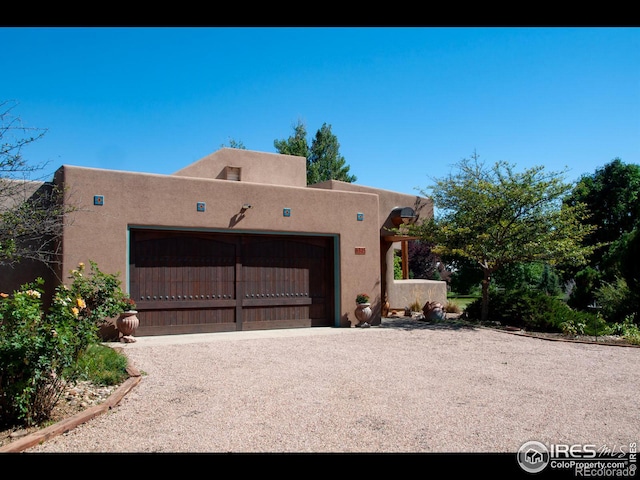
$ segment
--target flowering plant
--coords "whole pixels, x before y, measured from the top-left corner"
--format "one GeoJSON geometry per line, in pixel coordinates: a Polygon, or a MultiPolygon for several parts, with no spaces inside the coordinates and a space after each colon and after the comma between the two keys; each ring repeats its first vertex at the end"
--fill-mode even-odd
{"type": "Polygon", "coordinates": [[[127,296],[122,299],[122,307],[123,311],[137,310],[136,309],[136,302],[131,298],[127,296]]]}
{"type": "Polygon", "coordinates": [[[98,327],[107,323],[108,319],[116,317],[122,312],[132,308],[123,301],[129,296],[120,288],[119,274],[108,274],[101,271],[96,262],[89,260],[91,270],[87,273],[85,263],[79,263],[77,268],[71,271],[70,278],[72,282],[68,288],[71,298],[82,298],[86,307],[79,312],[80,317],[87,320],[98,327]]]}
{"type": "Polygon", "coordinates": [[[369,295],[365,293],[359,293],[356,298],[356,303],[359,304],[365,303],[369,303],[370,299],[369,295]]]}

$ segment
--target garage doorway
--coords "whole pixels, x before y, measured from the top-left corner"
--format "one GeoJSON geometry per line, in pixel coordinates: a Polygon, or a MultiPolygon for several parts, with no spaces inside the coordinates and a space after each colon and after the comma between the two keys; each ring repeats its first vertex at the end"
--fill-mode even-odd
{"type": "Polygon", "coordinates": [[[334,236],[326,236],[246,234],[213,232],[169,231],[132,228],[130,234],[129,293],[136,302],[140,321],[136,334],[142,336],[324,326],[333,326],[334,306],[334,236]]]}

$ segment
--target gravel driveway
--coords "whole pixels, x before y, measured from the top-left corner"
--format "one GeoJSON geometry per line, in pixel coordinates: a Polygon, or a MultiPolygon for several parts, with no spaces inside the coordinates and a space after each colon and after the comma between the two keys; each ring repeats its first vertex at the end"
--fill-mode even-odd
{"type": "Polygon", "coordinates": [[[144,374],[141,382],[112,410],[26,452],[516,452],[522,444],[533,439],[548,444],[587,444],[618,446],[640,441],[640,409],[638,405],[640,349],[549,341],[484,329],[442,327],[421,322],[384,321],[382,326],[369,328],[320,328],[139,338],[136,343],[121,345],[135,367],[144,374]]]}

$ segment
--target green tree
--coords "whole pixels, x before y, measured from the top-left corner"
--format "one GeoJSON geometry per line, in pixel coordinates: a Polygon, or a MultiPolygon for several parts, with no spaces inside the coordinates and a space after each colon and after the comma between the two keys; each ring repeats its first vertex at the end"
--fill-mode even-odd
{"type": "Polygon", "coordinates": [[[583,175],[565,201],[569,205],[584,203],[591,213],[591,218],[585,219],[585,223],[599,227],[583,240],[584,245],[599,245],[588,260],[588,270],[566,268],[566,280],[572,280],[575,284],[568,302],[575,308],[585,309],[591,304],[601,288],[609,290],[616,285],[623,285],[618,280],[622,278],[630,288],[627,301],[635,305],[635,311],[638,312],[638,296],[635,288],[638,284],[638,229],[640,225],[640,165],[624,164],[618,157],[599,169],[592,174],[583,175]]]}
{"type": "Polygon", "coordinates": [[[552,265],[562,261],[577,264],[585,262],[585,257],[593,251],[592,246],[582,246],[582,239],[594,229],[583,221],[587,213],[583,204],[568,205],[561,202],[573,186],[563,182],[563,172],[545,172],[543,166],[536,166],[521,173],[515,172],[515,166],[506,162],[497,162],[491,167],[485,167],[475,152],[470,159],[464,159],[457,164],[459,172],[436,180],[430,195],[423,191],[424,196],[430,196],[441,213],[426,223],[410,227],[411,233],[435,243],[434,252],[440,255],[456,255],[471,261],[483,272],[481,320],[486,320],[488,314],[489,288],[493,273],[507,265],[524,262],[543,262],[552,265]]]}
{"type": "Polygon", "coordinates": [[[300,119],[293,128],[295,133],[286,140],[275,140],[274,145],[278,153],[303,157],[307,159],[307,171],[309,168],[309,161],[310,149],[307,140],[307,132],[305,124],[300,119]]]}
{"type": "Polygon", "coordinates": [[[294,134],[286,140],[274,140],[274,146],[279,153],[306,157],[307,177],[307,184],[309,185],[329,180],[337,180],[351,183],[356,181],[358,177],[349,174],[350,167],[346,163],[344,157],[340,155],[337,137],[331,131],[331,125],[324,124],[316,133],[310,147],[307,140],[307,132],[305,124],[300,119],[294,127],[294,134]]]}
{"type": "Polygon", "coordinates": [[[507,291],[537,290],[550,295],[557,295],[561,293],[559,279],[554,270],[549,264],[537,262],[530,262],[526,263],[514,263],[506,265],[494,274],[493,279],[495,283],[502,287],[507,291]]]}
{"type": "Polygon", "coordinates": [[[34,177],[35,173],[44,168],[46,164],[32,164],[23,157],[23,149],[44,136],[47,130],[23,126],[20,118],[13,115],[14,103],[5,101],[0,103],[0,266],[12,265],[24,260],[32,260],[41,262],[50,267],[59,261],[58,252],[60,245],[59,241],[67,214],[77,209],[69,203],[65,207],[60,200],[64,192],[50,182],[42,181],[34,177]]]}
{"type": "Polygon", "coordinates": [[[565,201],[568,206],[582,203],[586,205],[591,215],[586,222],[599,227],[584,239],[585,244],[600,244],[603,246],[597,249],[589,260],[589,265],[593,267],[599,266],[611,243],[619,239],[621,235],[631,232],[640,223],[640,165],[630,164],[624,164],[618,157],[605,166],[596,170],[594,174],[582,176],[565,201]]]}

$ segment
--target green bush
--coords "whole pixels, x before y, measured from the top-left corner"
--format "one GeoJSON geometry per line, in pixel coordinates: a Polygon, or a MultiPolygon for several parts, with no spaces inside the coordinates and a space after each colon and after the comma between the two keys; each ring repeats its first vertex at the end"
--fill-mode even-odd
{"type": "Polygon", "coordinates": [[[0,364],[3,368],[0,372],[0,422],[4,425],[26,424],[33,425],[48,417],[63,391],[64,386],[63,371],[74,363],[75,344],[73,320],[75,316],[69,305],[67,313],[58,303],[58,297],[54,301],[56,312],[47,316],[43,315],[41,298],[43,281],[39,279],[34,283],[25,285],[12,295],[3,294],[0,303],[0,364]]]}
{"type": "Polygon", "coordinates": [[[81,316],[86,319],[92,324],[99,327],[109,319],[117,316],[122,312],[136,307],[130,300],[127,294],[123,292],[120,285],[119,274],[107,274],[101,271],[95,262],[90,260],[90,271],[85,273],[85,263],[79,263],[77,269],[72,270],[69,278],[73,281],[68,290],[74,295],[85,300],[86,308],[81,312],[81,316]]]}
{"type": "MultiPolygon", "coordinates": [[[[557,297],[548,295],[538,291],[525,289],[517,291],[491,294],[489,301],[489,312],[488,319],[503,325],[514,326],[533,331],[559,332],[576,326],[582,323],[588,324],[591,320],[592,314],[573,310],[563,301],[557,297]]],[[[469,319],[479,320],[481,311],[481,299],[477,299],[466,307],[465,311],[469,319]]]]}
{"type": "Polygon", "coordinates": [[[98,330],[105,321],[132,307],[121,287],[117,275],[107,274],[100,271],[92,261],[90,274],[85,273],[83,263],[71,272],[71,286],[60,285],[55,290],[49,311],[44,313],[42,302],[42,278],[25,285],[12,295],[0,293],[0,410],[0,423],[6,426],[21,425],[34,425],[48,418],[64,390],[65,382],[81,374],[80,358],[90,346],[99,343],[98,330]]]}
{"type": "Polygon", "coordinates": [[[402,260],[400,256],[396,254],[394,254],[394,278],[395,280],[399,280],[403,279],[402,264],[402,260]]]}
{"type": "Polygon", "coordinates": [[[637,307],[633,299],[634,295],[623,278],[616,278],[614,282],[602,282],[602,284],[594,293],[595,301],[600,308],[600,312],[607,322],[612,323],[618,323],[636,311],[637,307]]]}
{"type": "Polygon", "coordinates": [[[640,328],[635,322],[636,313],[634,313],[626,317],[623,322],[614,324],[611,328],[611,334],[619,335],[626,339],[629,342],[635,345],[640,345],[640,328]]]}
{"type": "Polygon", "coordinates": [[[583,335],[585,331],[586,324],[578,319],[570,319],[561,323],[560,327],[562,331],[565,335],[570,335],[574,336],[579,335],[583,335]]]}

